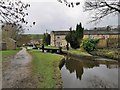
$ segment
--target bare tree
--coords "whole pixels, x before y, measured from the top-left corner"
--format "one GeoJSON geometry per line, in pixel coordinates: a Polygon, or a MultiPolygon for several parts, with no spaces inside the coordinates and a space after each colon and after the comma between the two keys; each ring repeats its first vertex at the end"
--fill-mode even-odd
{"type": "MultiPolygon", "coordinates": [[[[89,22],[95,22],[96,20],[96,22],[100,20],[106,16],[112,14],[118,15],[116,14],[120,13],[120,0],[86,0],[85,2],[84,11],[92,11],[96,14],[94,15],[92,15],[92,20],[89,22]]],[[[67,4],[65,5],[69,7],[74,7],[76,5],[80,5],[80,2],[74,2],[76,3],[70,2],[67,1],[69,0],[57,0],[61,3],[67,4]]]]}
{"type": "Polygon", "coordinates": [[[11,38],[15,40],[18,40],[20,38],[21,34],[25,33],[24,32],[24,29],[22,25],[16,25],[9,23],[3,23],[2,28],[2,36],[3,40],[5,38],[11,38]],[[6,35],[7,33],[7,37],[6,35]]]}
{"type": "Polygon", "coordinates": [[[66,6],[74,8],[73,7],[81,4],[79,3],[81,2],[69,2],[66,0],[57,0],[58,2],[66,4],[66,6]]]}
{"type": "Polygon", "coordinates": [[[87,11],[92,11],[96,14],[93,16],[92,15],[92,20],[89,22],[93,22],[98,21],[107,16],[111,14],[113,14],[118,15],[116,14],[120,13],[120,0],[86,0],[85,3],[85,8],[84,6],[86,12],[87,11]]]}
{"type": "Polygon", "coordinates": [[[19,0],[1,0],[0,3],[0,14],[1,18],[0,19],[1,23],[5,22],[10,23],[15,23],[15,24],[20,22],[28,24],[26,23],[29,23],[25,20],[25,16],[29,15],[27,14],[29,13],[25,13],[28,7],[30,7],[30,4],[26,4],[22,2],[19,0]]]}

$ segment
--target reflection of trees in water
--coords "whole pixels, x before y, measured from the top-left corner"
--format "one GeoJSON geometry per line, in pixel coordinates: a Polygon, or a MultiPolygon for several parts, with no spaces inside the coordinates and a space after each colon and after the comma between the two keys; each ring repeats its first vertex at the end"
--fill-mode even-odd
{"type": "MultiPolygon", "coordinates": [[[[100,64],[105,64],[108,69],[112,64],[113,66],[113,64],[113,63],[106,61],[82,61],[84,60],[80,61],[71,59],[67,59],[69,60],[66,60],[65,67],[66,65],[66,69],[68,69],[70,73],[76,72],[76,76],[80,81],[84,72],[83,68],[88,68],[99,67],[100,64]]],[[[118,64],[114,64],[115,65],[116,65],[118,64]]]]}
{"type": "Polygon", "coordinates": [[[83,62],[83,67],[88,68],[99,67],[99,63],[95,61],[88,61],[90,62],[86,61],[88,62],[83,62]]]}
{"type": "Polygon", "coordinates": [[[76,72],[76,77],[80,79],[80,81],[83,73],[84,72],[83,67],[89,68],[93,68],[95,66],[99,66],[99,64],[95,62],[82,62],[75,60],[70,59],[68,60],[67,61],[65,65],[66,67],[70,72],[71,73],[76,72]]]}
{"type": "Polygon", "coordinates": [[[76,72],[76,77],[80,79],[81,81],[81,77],[83,73],[83,65],[80,65],[83,63],[80,63],[80,62],[76,60],[71,60],[71,59],[67,61],[65,65],[66,67],[70,72],[71,73],[76,72]]]}
{"type": "Polygon", "coordinates": [[[64,58],[60,61],[59,66],[60,71],[61,70],[65,63],[65,58],[64,58]]]}

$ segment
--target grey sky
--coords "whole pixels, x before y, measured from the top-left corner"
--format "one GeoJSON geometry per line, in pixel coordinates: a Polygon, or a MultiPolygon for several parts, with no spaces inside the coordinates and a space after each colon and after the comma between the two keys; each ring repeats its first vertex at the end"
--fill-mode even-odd
{"type": "Polygon", "coordinates": [[[93,13],[89,12],[83,12],[84,0],[76,0],[81,2],[81,5],[77,6],[73,8],[68,8],[70,7],[65,6],[65,4],[60,4],[62,3],[57,2],[57,0],[52,0],[48,2],[48,0],[43,0],[45,1],[41,0],[39,1],[37,0],[28,0],[28,3],[32,4],[31,5],[30,9],[29,7],[28,10],[29,15],[27,19],[27,20],[32,23],[34,20],[36,23],[36,25],[29,29],[31,30],[27,31],[26,29],[25,33],[33,33],[35,34],[40,33],[44,33],[47,28],[48,32],[52,31],[53,30],[68,30],[69,28],[70,27],[75,28],[76,24],[80,22],[82,22],[84,28],[93,28],[95,26],[102,26],[113,25],[117,25],[118,21],[117,16],[110,16],[103,19],[103,21],[102,21],[98,24],[97,25],[93,24],[88,24],[88,21],[91,19],[90,16],[93,15],[94,11],[93,13]]]}

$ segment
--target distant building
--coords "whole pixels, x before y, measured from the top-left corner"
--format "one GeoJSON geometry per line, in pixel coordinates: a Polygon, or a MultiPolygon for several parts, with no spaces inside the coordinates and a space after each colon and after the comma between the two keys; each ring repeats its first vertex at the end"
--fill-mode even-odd
{"type": "Polygon", "coordinates": [[[29,45],[30,46],[37,45],[41,45],[42,44],[42,40],[43,36],[42,34],[23,34],[19,37],[21,38],[17,41],[17,46],[29,45]]]}
{"type": "Polygon", "coordinates": [[[62,47],[66,47],[67,43],[65,39],[65,36],[70,32],[68,31],[53,31],[50,33],[51,39],[51,46],[56,46],[57,47],[61,46],[62,47]]]}
{"type": "Polygon", "coordinates": [[[2,38],[0,44],[0,50],[14,49],[16,49],[16,42],[13,38],[14,34],[15,36],[14,30],[17,30],[15,28],[13,29],[12,25],[11,24],[9,25],[10,24],[5,24],[3,28],[3,26],[1,27],[2,31],[2,38]]]}
{"type": "Polygon", "coordinates": [[[43,42],[43,34],[29,34],[31,38],[30,42],[33,46],[34,44],[37,45],[41,45],[43,42]]]}
{"type": "MultiPolygon", "coordinates": [[[[112,47],[119,47],[119,41],[118,40],[120,39],[118,39],[120,36],[120,32],[118,32],[118,28],[112,28],[112,29],[109,27],[101,27],[99,28],[95,28],[91,30],[84,30],[84,38],[83,36],[84,40],[86,38],[96,38],[100,39],[99,44],[98,42],[98,47],[100,48],[109,47],[107,46],[112,47]]],[[[62,47],[66,47],[67,43],[65,39],[65,36],[70,32],[68,31],[53,31],[50,33],[51,37],[51,46],[56,46],[57,47],[61,46],[62,47]]]]}

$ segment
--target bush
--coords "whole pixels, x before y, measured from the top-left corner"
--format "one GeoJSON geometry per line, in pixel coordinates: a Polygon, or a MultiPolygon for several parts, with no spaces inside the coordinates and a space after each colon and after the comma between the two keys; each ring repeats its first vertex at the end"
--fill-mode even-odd
{"type": "Polygon", "coordinates": [[[92,51],[96,48],[97,44],[99,41],[99,39],[83,39],[81,44],[81,48],[82,47],[88,52],[92,51]]]}

